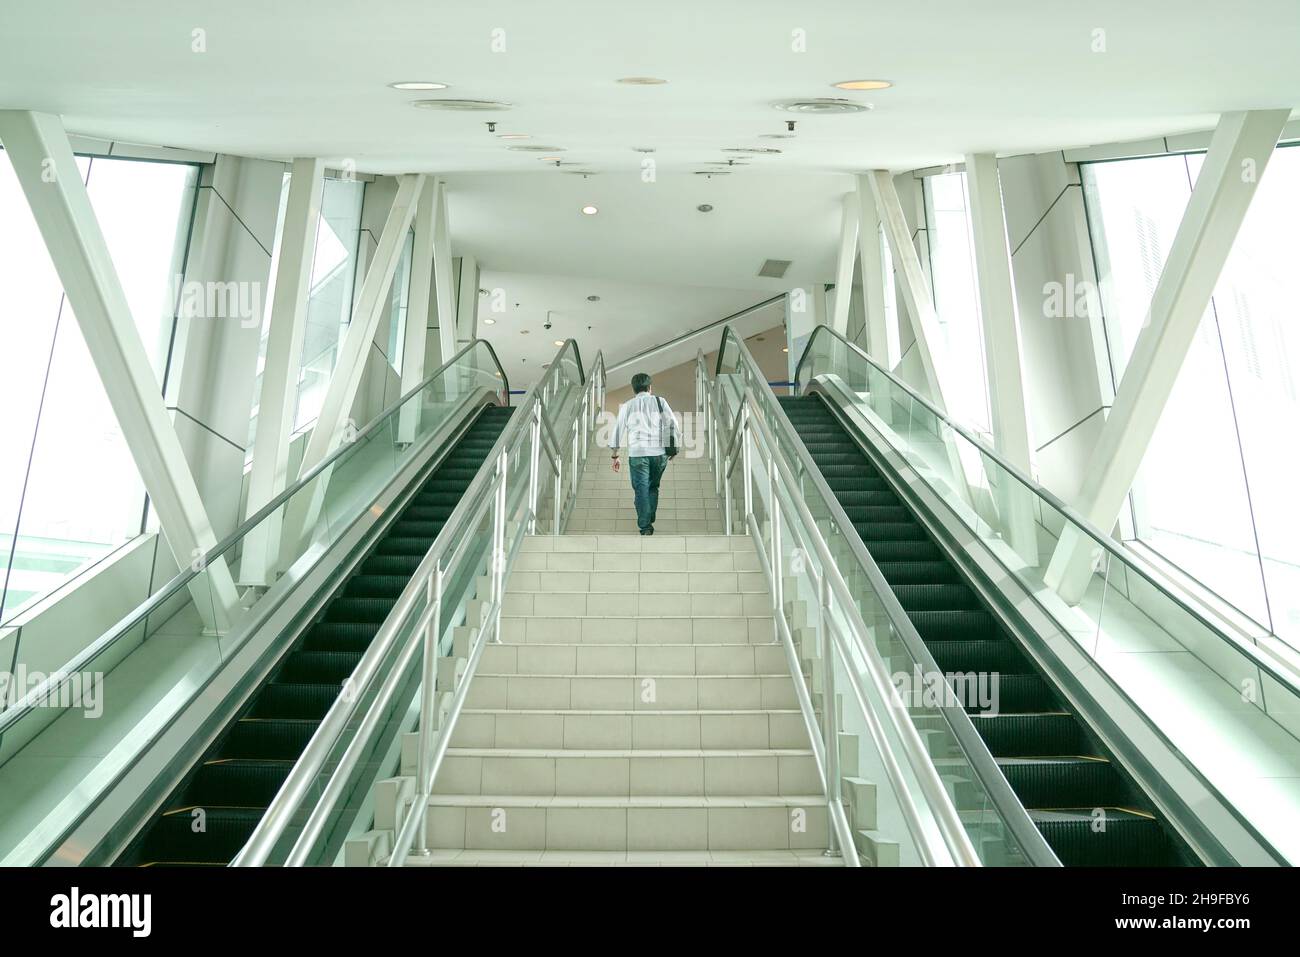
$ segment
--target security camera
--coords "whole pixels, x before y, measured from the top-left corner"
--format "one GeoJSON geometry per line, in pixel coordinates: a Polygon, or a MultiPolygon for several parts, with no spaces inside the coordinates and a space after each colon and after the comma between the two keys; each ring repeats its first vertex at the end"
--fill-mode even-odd
{"type": "Polygon", "coordinates": [[[549,330],[552,328],[552,323],[548,320],[544,322],[544,329],[549,330]]]}

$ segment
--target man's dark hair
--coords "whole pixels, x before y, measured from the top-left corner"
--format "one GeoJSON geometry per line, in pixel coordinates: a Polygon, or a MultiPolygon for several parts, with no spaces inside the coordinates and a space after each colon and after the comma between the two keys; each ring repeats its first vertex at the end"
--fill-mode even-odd
{"type": "Polygon", "coordinates": [[[650,375],[643,373],[637,373],[632,378],[631,383],[634,393],[638,394],[647,391],[650,387],[652,383],[650,375]]]}

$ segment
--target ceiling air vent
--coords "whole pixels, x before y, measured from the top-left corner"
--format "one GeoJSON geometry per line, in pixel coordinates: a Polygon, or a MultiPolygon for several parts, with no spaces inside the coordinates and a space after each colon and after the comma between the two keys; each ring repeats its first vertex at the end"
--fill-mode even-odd
{"type": "Polygon", "coordinates": [[[411,105],[421,109],[450,111],[494,111],[507,110],[511,108],[511,104],[505,102],[459,99],[441,98],[437,99],[425,99],[412,101],[411,105]]]}
{"type": "Polygon", "coordinates": [[[793,261],[769,259],[764,262],[758,273],[759,277],[774,278],[783,278],[793,261]]]}
{"type": "Polygon", "coordinates": [[[866,112],[873,108],[872,104],[858,102],[837,98],[813,98],[809,99],[781,101],[772,104],[776,109],[788,112],[818,115],[828,115],[866,112]]]}

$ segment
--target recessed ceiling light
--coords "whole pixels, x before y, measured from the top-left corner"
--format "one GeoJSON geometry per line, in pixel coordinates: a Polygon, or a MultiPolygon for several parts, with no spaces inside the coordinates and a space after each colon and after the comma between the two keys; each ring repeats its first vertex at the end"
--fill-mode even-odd
{"type": "Polygon", "coordinates": [[[559,339],[554,340],[554,345],[558,347],[564,346],[566,340],[559,339]]]}
{"type": "Polygon", "coordinates": [[[530,134],[516,133],[504,133],[498,134],[498,138],[511,140],[520,139],[526,139],[530,138],[530,134]]]}
{"type": "Polygon", "coordinates": [[[789,350],[788,347],[783,347],[782,350],[783,353],[788,353],[789,350]]]}
{"type": "Polygon", "coordinates": [[[864,79],[860,80],[848,80],[831,84],[834,88],[851,91],[870,91],[888,89],[893,85],[890,81],[877,79],[864,79]]]}
{"type": "Polygon", "coordinates": [[[562,170],[562,172],[568,175],[578,175],[586,177],[592,175],[596,175],[598,171],[587,169],[570,169],[566,170],[562,170]]]}
{"type": "Polygon", "coordinates": [[[389,84],[390,87],[396,90],[407,91],[426,91],[441,90],[449,88],[448,84],[431,81],[401,81],[389,84]]]}
{"type": "Polygon", "coordinates": [[[697,210],[702,213],[707,213],[712,211],[714,207],[709,204],[702,204],[697,206],[697,210]]]}
{"type": "Polygon", "coordinates": [[[728,153],[734,153],[752,155],[772,155],[781,154],[782,150],[778,148],[768,147],[753,147],[751,148],[724,148],[721,152],[728,153]]]}
{"type": "Polygon", "coordinates": [[[731,171],[728,169],[721,169],[717,170],[704,170],[694,171],[694,175],[710,176],[731,175],[731,171]]]}
{"type": "Polygon", "coordinates": [[[668,83],[666,79],[643,76],[634,76],[630,77],[619,78],[616,82],[621,84],[630,85],[662,85],[668,83]]]}
{"type": "Polygon", "coordinates": [[[790,139],[795,138],[795,134],[791,133],[769,133],[765,134],[760,134],[757,138],[770,139],[790,139]]]}
{"type": "Polygon", "coordinates": [[[486,317],[482,320],[485,325],[491,325],[495,324],[496,320],[490,317],[486,317]]]}
{"type": "Polygon", "coordinates": [[[508,146],[507,149],[512,151],[556,153],[567,151],[562,147],[551,146],[545,145],[528,144],[524,145],[518,145],[508,146]]]}
{"type": "Polygon", "coordinates": [[[602,298],[598,295],[590,295],[586,297],[588,302],[597,302],[602,298]]]}
{"type": "Polygon", "coordinates": [[[582,207],[581,212],[585,215],[591,216],[598,213],[598,207],[591,205],[586,205],[582,207]]]}
{"type": "Polygon", "coordinates": [[[525,335],[529,334],[530,330],[529,330],[525,328],[520,330],[520,334],[525,335]]]}
{"type": "Polygon", "coordinates": [[[412,101],[411,105],[417,108],[430,110],[468,112],[473,111],[502,111],[511,109],[511,104],[502,102],[494,101],[459,99],[427,99],[412,101]]]}
{"type": "Polygon", "coordinates": [[[787,112],[805,114],[824,115],[845,114],[865,112],[872,109],[872,105],[838,98],[812,98],[780,101],[772,104],[775,109],[787,112]]]}
{"type": "Polygon", "coordinates": [[[638,147],[633,149],[636,152],[644,154],[652,154],[656,152],[656,149],[652,147],[638,147]]]}

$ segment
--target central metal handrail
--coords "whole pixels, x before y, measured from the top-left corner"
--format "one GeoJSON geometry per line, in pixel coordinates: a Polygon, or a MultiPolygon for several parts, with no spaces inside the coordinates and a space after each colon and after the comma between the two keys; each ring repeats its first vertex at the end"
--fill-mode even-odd
{"type": "MultiPolygon", "coordinates": [[[[356,723],[351,740],[329,771],[329,776],[284,862],[288,867],[306,864],[399,688],[419,655],[423,654],[420,715],[421,767],[425,767],[426,741],[437,724],[435,683],[445,603],[444,586],[469,557],[474,531],[490,512],[493,521],[488,556],[490,595],[469,662],[476,664],[485,635],[494,634],[500,608],[505,568],[525,530],[534,526],[540,484],[537,473],[543,466],[540,446],[548,426],[543,414],[548,399],[555,395],[565,356],[571,353],[580,375],[582,367],[576,342],[570,339],[561,347],[553,364],[497,439],[479,471],[441,529],[348,680],[353,693],[340,695],[326,714],[245,846],[232,862],[232,866],[264,866],[292,827],[344,733],[356,723]],[[520,503],[523,519],[507,544],[507,488],[512,460],[530,440],[526,501],[520,503]],[[405,642],[364,713],[357,717],[366,690],[376,681],[404,634],[405,642]]],[[[562,487],[562,457],[548,454],[544,466],[552,473],[557,493],[562,487]]],[[[592,371],[603,370],[603,358],[598,356],[592,371]]],[[[561,503],[557,494],[557,530],[561,503]]]]}

